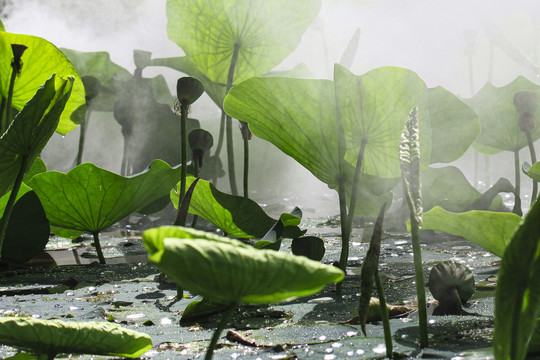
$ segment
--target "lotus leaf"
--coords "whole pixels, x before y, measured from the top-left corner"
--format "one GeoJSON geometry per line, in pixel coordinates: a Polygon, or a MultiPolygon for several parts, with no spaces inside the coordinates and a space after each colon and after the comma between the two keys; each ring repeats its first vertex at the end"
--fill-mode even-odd
{"type": "Polygon", "coordinates": [[[21,171],[26,172],[37,156],[42,150],[57,127],[60,115],[70,96],[73,82],[72,78],[61,80],[53,74],[37,91],[33,97],[16,116],[11,125],[6,132],[0,139],[0,196],[4,195],[14,184],[22,165],[26,168],[21,171]]]}
{"type": "Polygon", "coordinates": [[[44,320],[31,318],[13,317],[1,317],[0,322],[0,343],[42,355],[46,355],[51,358],[60,353],[73,353],[120,356],[124,357],[137,358],[152,348],[151,338],[146,334],[121,327],[120,325],[107,322],[82,322],[76,321],[70,322],[55,320],[44,320]]]}
{"type": "Polygon", "coordinates": [[[327,284],[341,281],[345,275],[340,269],[298,256],[270,250],[257,250],[238,241],[218,236],[214,234],[179,227],[173,237],[169,237],[174,231],[169,227],[163,232],[158,229],[151,229],[143,232],[143,241],[149,255],[149,259],[183,288],[214,301],[227,304],[240,303],[272,303],[286,301],[313,294],[323,289],[327,284]]]}
{"type": "Polygon", "coordinates": [[[540,182],[540,162],[535,162],[532,166],[526,162],[525,162],[522,167],[524,173],[533,179],[538,182],[540,182]]]}
{"type": "Polygon", "coordinates": [[[422,229],[428,230],[436,230],[463,237],[468,240],[497,256],[502,257],[508,244],[522,219],[518,215],[511,213],[504,213],[485,211],[470,211],[462,213],[455,213],[449,212],[438,206],[423,214],[423,224],[422,229]]]}
{"type": "Polygon", "coordinates": [[[291,52],[296,48],[302,34],[317,15],[321,6],[321,0],[299,0],[295,1],[279,0],[272,1],[232,0],[167,0],[167,30],[169,38],[179,45],[199,71],[212,82],[226,84],[233,54],[237,54],[234,84],[250,77],[263,74],[275,67],[291,52]]]}
{"type": "MultiPolygon", "coordinates": [[[[12,106],[18,110],[22,109],[25,105],[34,95],[38,89],[51,75],[56,74],[55,81],[56,88],[60,88],[62,84],[61,78],[71,77],[74,79],[72,93],[61,116],[56,131],[64,135],[72,130],[78,125],[71,120],[72,114],[80,107],[85,105],[85,95],[83,83],[72,64],[68,60],[53,44],[41,38],[33,36],[0,32],[0,41],[10,44],[21,44],[28,47],[22,56],[23,67],[14,84],[12,106]]],[[[0,52],[0,91],[1,96],[7,98],[10,79],[12,71],[11,65],[12,50],[0,52]]]]}
{"type": "Polygon", "coordinates": [[[97,232],[113,224],[133,212],[143,208],[155,200],[169,193],[180,177],[180,168],[172,168],[162,160],[154,160],[146,172],[130,177],[123,177],[100,168],[90,163],[81,164],[65,174],[60,172],[52,171],[36,175],[30,180],[29,184],[37,193],[52,225],[74,230],[97,232]]]}
{"type": "MultiPolygon", "coordinates": [[[[496,87],[489,83],[484,86],[475,96],[469,99],[463,99],[477,112],[481,126],[481,134],[476,143],[481,146],[474,145],[478,151],[484,151],[486,147],[493,149],[509,151],[514,152],[528,145],[526,134],[520,128],[518,124],[519,115],[514,105],[514,97],[516,93],[524,91],[530,91],[540,96],[540,87],[526,79],[525,77],[519,76],[511,83],[503,87],[496,87]]],[[[540,126],[536,126],[531,135],[533,141],[537,140],[540,136],[540,126]]],[[[537,107],[533,114],[536,118],[540,118],[540,108],[537,107]]]]}

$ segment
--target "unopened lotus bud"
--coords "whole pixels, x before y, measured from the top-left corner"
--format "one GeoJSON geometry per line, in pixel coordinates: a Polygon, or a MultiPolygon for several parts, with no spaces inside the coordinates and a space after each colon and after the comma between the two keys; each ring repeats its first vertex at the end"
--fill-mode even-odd
{"type": "Polygon", "coordinates": [[[14,56],[11,65],[16,74],[20,74],[20,72],[22,68],[22,63],[21,58],[24,52],[27,48],[27,46],[19,44],[11,44],[12,51],[14,56]]]}
{"type": "Polygon", "coordinates": [[[96,97],[99,93],[101,89],[101,84],[99,80],[93,76],[82,76],[81,79],[83,83],[86,95],[85,96],[87,102],[89,102],[96,97]]]}
{"type": "Polygon", "coordinates": [[[193,154],[193,161],[198,163],[199,167],[203,167],[203,161],[204,153],[210,149],[213,145],[213,138],[211,134],[207,131],[203,129],[195,129],[189,133],[188,138],[188,142],[193,154]]]}
{"type": "Polygon", "coordinates": [[[533,131],[535,127],[535,116],[528,112],[524,112],[519,115],[519,117],[518,121],[520,129],[525,132],[529,132],[529,133],[533,131]]]}
{"type": "Polygon", "coordinates": [[[178,80],[177,85],[177,98],[181,105],[190,105],[198,99],[202,95],[204,91],[204,87],[202,83],[198,79],[191,77],[183,77],[178,80]]]}
{"type": "Polygon", "coordinates": [[[520,114],[527,113],[534,114],[537,106],[538,98],[537,94],[533,92],[529,91],[522,91],[514,94],[513,102],[517,112],[520,114]]]}

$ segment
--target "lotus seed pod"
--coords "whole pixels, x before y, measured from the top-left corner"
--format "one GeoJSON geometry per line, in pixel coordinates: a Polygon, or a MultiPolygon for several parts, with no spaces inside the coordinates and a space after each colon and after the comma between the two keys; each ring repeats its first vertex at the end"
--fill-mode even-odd
{"type": "Polygon", "coordinates": [[[528,112],[525,112],[520,114],[518,121],[520,129],[525,132],[531,132],[534,130],[535,124],[535,116],[528,112]]]}
{"type": "Polygon", "coordinates": [[[207,131],[199,128],[200,129],[195,129],[189,133],[188,138],[188,142],[191,149],[193,153],[193,160],[198,162],[199,167],[202,167],[204,154],[207,151],[213,146],[213,138],[211,134],[207,131]]]}
{"type": "Polygon", "coordinates": [[[99,80],[93,76],[82,76],[81,79],[83,83],[86,95],[85,96],[87,102],[88,102],[95,98],[99,93],[101,88],[101,84],[99,80]]]}
{"type": "Polygon", "coordinates": [[[137,69],[142,69],[146,67],[150,64],[152,52],[141,50],[134,50],[133,52],[133,56],[135,65],[137,69]]]}
{"type": "Polygon", "coordinates": [[[474,276],[471,270],[464,265],[453,261],[443,261],[432,268],[429,277],[428,286],[431,293],[435,299],[439,301],[439,305],[437,309],[440,312],[434,314],[440,315],[447,314],[460,314],[462,310],[461,306],[467,302],[471,298],[475,291],[475,283],[474,276]]]}
{"type": "Polygon", "coordinates": [[[178,80],[177,85],[177,97],[180,104],[189,105],[193,103],[202,95],[204,91],[204,87],[202,83],[198,79],[191,77],[183,77],[178,80]]]}
{"type": "Polygon", "coordinates": [[[522,91],[515,94],[513,99],[514,105],[516,109],[519,114],[528,113],[533,114],[535,111],[537,106],[538,98],[537,94],[533,92],[529,91],[522,91]]]}

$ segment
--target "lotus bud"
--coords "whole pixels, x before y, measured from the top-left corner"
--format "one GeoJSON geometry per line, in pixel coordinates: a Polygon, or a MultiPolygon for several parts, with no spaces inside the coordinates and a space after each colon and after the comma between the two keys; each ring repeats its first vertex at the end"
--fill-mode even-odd
{"type": "Polygon", "coordinates": [[[193,161],[198,163],[199,167],[203,167],[203,161],[204,153],[210,149],[213,145],[213,138],[211,134],[207,131],[199,128],[200,129],[195,129],[189,133],[188,138],[188,142],[193,154],[193,161]]]}
{"type": "Polygon", "coordinates": [[[11,44],[13,55],[14,57],[12,62],[11,65],[16,74],[20,74],[20,72],[22,68],[22,63],[21,58],[24,52],[27,48],[27,46],[19,44],[11,44]]]}
{"type": "Polygon", "coordinates": [[[528,113],[533,114],[535,111],[537,106],[538,98],[537,94],[533,92],[529,91],[522,91],[515,94],[513,100],[514,105],[516,109],[519,114],[528,113]]]}
{"type": "Polygon", "coordinates": [[[183,77],[178,80],[177,85],[177,98],[181,105],[190,105],[196,101],[204,92],[204,87],[202,83],[198,79],[191,77],[183,77]]]}
{"type": "Polygon", "coordinates": [[[439,305],[433,315],[458,314],[462,314],[462,306],[471,298],[475,291],[475,283],[474,276],[471,271],[465,265],[452,261],[443,261],[432,268],[429,277],[428,286],[431,293],[435,299],[439,301],[439,305]]]}
{"type": "Polygon", "coordinates": [[[137,69],[142,69],[150,65],[151,57],[152,53],[148,51],[140,50],[134,50],[133,52],[133,56],[135,65],[137,69]]]}
{"type": "Polygon", "coordinates": [[[100,92],[101,88],[101,84],[99,80],[93,76],[82,76],[81,79],[83,83],[86,95],[85,94],[85,98],[87,103],[89,102],[97,96],[100,92]]]}

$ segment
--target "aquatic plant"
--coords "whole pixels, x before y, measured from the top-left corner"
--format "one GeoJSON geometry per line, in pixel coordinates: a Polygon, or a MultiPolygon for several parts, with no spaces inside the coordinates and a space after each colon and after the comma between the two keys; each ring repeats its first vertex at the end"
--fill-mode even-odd
{"type": "Polygon", "coordinates": [[[270,250],[258,250],[241,242],[209,233],[181,227],[160,227],[143,232],[143,243],[148,252],[149,260],[166,273],[181,287],[209,299],[229,306],[211,340],[205,359],[211,359],[219,337],[229,318],[240,303],[260,304],[282,302],[313,294],[323,289],[327,284],[340,281],[344,278],[344,274],[340,269],[301,257],[270,250]]]}
{"type": "Polygon", "coordinates": [[[147,171],[132,177],[123,177],[98,167],[91,163],[84,163],[64,174],[56,171],[50,171],[36,175],[27,183],[36,192],[40,199],[51,224],[63,228],[74,230],[92,232],[94,239],[94,243],[100,263],[104,264],[105,260],[99,240],[99,232],[127,216],[133,212],[141,209],[169,193],[179,179],[180,168],[172,168],[162,160],[154,160],[147,171]]]}
{"type": "Polygon", "coordinates": [[[136,331],[124,328],[117,324],[107,322],[46,320],[20,317],[1,317],[0,322],[0,343],[30,352],[36,355],[38,359],[44,359],[53,360],[58,354],[65,353],[90,354],[137,358],[152,348],[152,342],[149,335],[136,331]]]}
{"type": "Polygon", "coordinates": [[[464,313],[462,307],[472,296],[476,291],[474,276],[471,270],[466,266],[455,261],[449,260],[440,262],[431,269],[428,282],[428,287],[432,295],[439,302],[432,315],[460,315],[464,313]]]}

